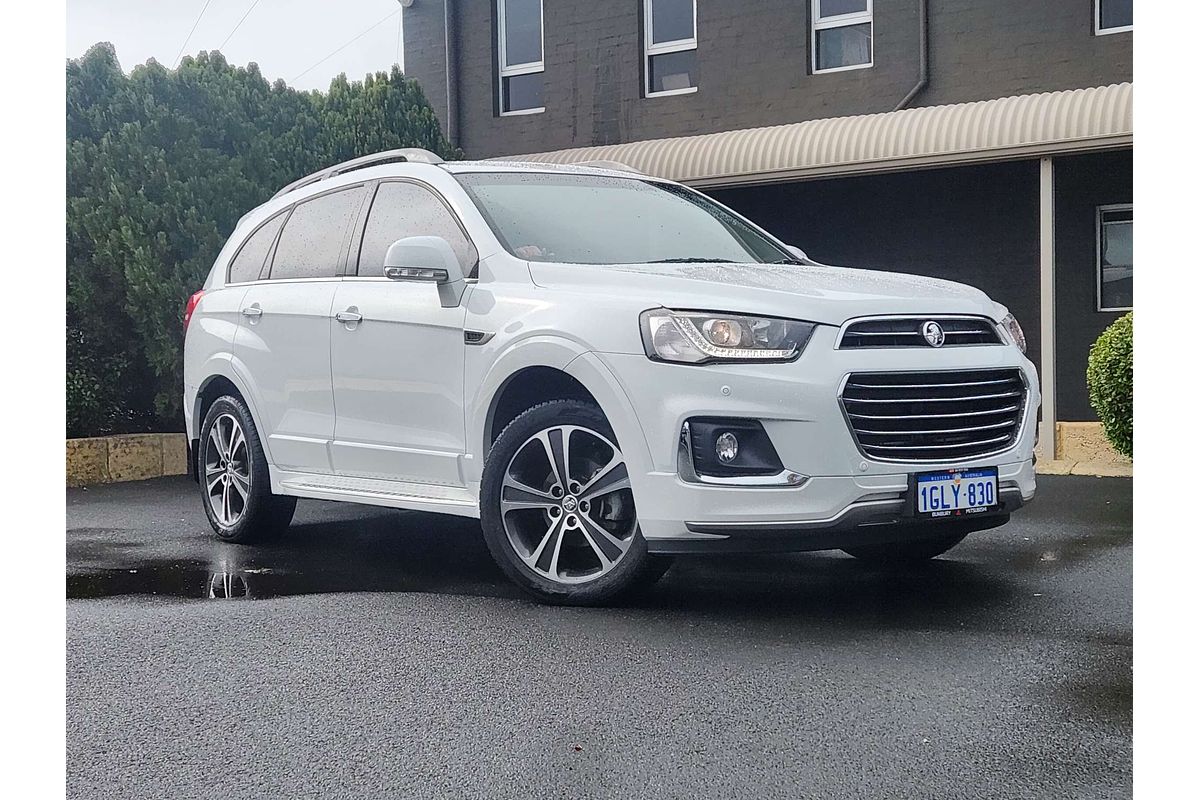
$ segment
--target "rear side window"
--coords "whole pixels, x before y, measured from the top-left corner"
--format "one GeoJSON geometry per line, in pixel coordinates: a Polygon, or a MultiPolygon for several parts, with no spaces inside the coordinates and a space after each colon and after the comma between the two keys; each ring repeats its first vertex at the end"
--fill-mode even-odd
{"type": "Polygon", "coordinates": [[[362,198],[363,188],[356,187],[316,197],[297,205],[285,225],[274,257],[270,275],[271,280],[285,279],[331,277],[336,275],[344,245],[346,232],[362,198]]]}
{"type": "Polygon", "coordinates": [[[249,236],[231,263],[229,269],[229,282],[233,283],[253,281],[259,278],[267,256],[278,232],[287,215],[283,213],[277,215],[262,225],[249,236]]]}
{"type": "Polygon", "coordinates": [[[471,274],[478,258],[477,252],[460,226],[456,218],[441,199],[429,190],[416,184],[404,182],[384,182],[379,187],[371,207],[363,237],[358,265],[358,276],[383,277],[383,263],[387,250],[396,240],[411,236],[433,235],[445,238],[458,257],[465,274],[471,274]]]}

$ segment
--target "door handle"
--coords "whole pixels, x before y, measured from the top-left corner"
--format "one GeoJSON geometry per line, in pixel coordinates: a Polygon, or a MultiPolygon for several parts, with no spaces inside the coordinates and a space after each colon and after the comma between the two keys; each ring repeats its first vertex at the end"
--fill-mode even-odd
{"type": "Polygon", "coordinates": [[[252,305],[252,306],[241,309],[241,314],[244,316],[254,318],[259,317],[263,314],[263,310],[257,305],[252,305]]]}
{"type": "Polygon", "coordinates": [[[339,322],[346,323],[357,323],[362,321],[363,315],[359,313],[349,310],[336,313],[335,317],[339,322]]]}

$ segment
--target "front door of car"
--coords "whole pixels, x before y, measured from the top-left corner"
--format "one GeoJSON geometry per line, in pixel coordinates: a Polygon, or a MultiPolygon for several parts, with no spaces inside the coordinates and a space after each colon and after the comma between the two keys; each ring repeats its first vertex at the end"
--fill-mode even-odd
{"type": "Polygon", "coordinates": [[[465,305],[442,307],[436,284],[390,280],[383,275],[384,257],[390,244],[406,236],[433,235],[447,239],[469,275],[478,256],[454,214],[432,189],[413,181],[380,182],[361,233],[357,274],[348,274],[340,283],[333,303],[331,345],[336,422],[332,456],[335,472],[349,476],[452,486],[465,486],[459,463],[466,450],[463,390],[465,305]]]}
{"type": "Polygon", "coordinates": [[[366,191],[362,185],[323,194],[296,205],[284,223],[276,246],[263,271],[264,279],[250,283],[241,303],[241,319],[233,350],[248,378],[259,419],[255,420],[274,466],[286,470],[329,474],[332,470],[328,449],[334,433],[334,412],[330,362],[330,314],[354,219],[361,207],[366,191]]]}

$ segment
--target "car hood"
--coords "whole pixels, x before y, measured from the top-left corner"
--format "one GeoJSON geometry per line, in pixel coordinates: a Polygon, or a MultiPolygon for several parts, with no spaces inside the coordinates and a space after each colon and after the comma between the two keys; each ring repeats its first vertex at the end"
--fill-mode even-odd
{"type": "Polygon", "coordinates": [[[966,285],[935,278],[873,270],[817,265],[706,263],[586,265],[529,262],[533,283],[545,288],[619,292],[652,305],[781,316],[837,325],[855,317],[882,314],[964,314],[994,317],[997,307],[982,291],[966,285]]]}

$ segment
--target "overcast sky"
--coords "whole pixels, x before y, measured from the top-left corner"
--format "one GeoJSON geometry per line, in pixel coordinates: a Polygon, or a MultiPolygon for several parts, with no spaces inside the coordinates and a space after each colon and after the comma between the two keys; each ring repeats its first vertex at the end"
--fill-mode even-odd
{"type": "MultiPolygon", "coordinates": [[[[369,72],[389,70],[393,63],[403,63],[399,39],[402,14],[397,0],[257,0],[210,0],[183,53],[218,49],[235,65],[257,62],[265,78],[281,78],[299,89],[327,89],[330,79],[344,71],[350,79],[360,79],[369,72]],[[314,65],[390,14],[395,15],[319,65],[314,65]],[[253,4],[249,15],[225,45],[221,46],[253,4]]],[[[206,0],[67,0],[67,57],[79,57],[95,42],[106,41],[113,43],[125,71],[152,58],[171,68],[206,0]]]]}

